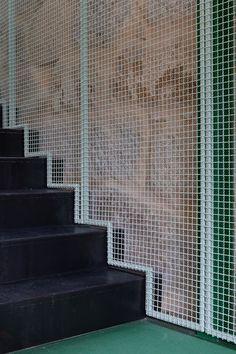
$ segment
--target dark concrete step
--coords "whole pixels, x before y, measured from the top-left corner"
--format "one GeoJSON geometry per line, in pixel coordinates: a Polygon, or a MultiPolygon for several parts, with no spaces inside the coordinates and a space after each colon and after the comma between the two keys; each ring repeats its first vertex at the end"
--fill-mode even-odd
{"type": "Polygon", "coordinates": [[[0,130],[2,128],[3,120],[3,108],[1,103],[0,105],[0,130]]]}
{"type": "Polygon", "coordinates": [[[23,157],[24,155],[24,131],[21,129],[0,129],[0,157],[23,157]]]}
{"type": "Polygon", "coordinates": [[[0,287],[0,352],[5,353],[11,351],[81,334],[130,321],[136,320],[144,317],[144,278],[139,276],[115,270],[104,269],[99,271],[76,273],[45,278],[34,281],[29,281],[0,287]]]}
{"type": "Polygon", "coordinates": [[[18,229],[0,229],[0,283],[4,283],[28,279],[51,274],[75,271],[86,269],[98,269],[106,265],[106,228],[84,225],[64,225],[60,226],[54,226],[18,229]]]}
{"type": "Polygon", "coordinates": [[[37,189],[46,188],[47,184],[47,164],[46,159],[42,158],[35,158],[13,157],[0,157],[0,190],[31,189],[37,189]]]}
{"type": "Polygon", "coordinates": [[[74,191],[53,189],[41,189],[37,190],[0,191],[0,228],[8,228],[25,227],[38,226],[55,225],[72,224],[74,221],[74,191]]]}

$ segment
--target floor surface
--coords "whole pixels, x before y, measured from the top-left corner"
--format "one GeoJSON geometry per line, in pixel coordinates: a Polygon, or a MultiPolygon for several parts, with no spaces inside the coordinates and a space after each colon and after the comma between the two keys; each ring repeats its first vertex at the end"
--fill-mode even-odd
{"type": "Polygon", "coordinates": [[[145,320],[143,320],[103,330],[61,341],[18,352],[20,354],[108,354],[231,354],[236,353],[235,350],[194,337],[184,334],[174,330],[162,327],[155,323],[145,320]]]}

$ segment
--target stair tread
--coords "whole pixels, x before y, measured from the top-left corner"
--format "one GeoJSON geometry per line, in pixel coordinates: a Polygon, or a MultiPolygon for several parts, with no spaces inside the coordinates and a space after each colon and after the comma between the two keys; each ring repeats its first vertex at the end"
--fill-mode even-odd
{"type": "MultiPolygon", "coordinates": [[[[110,268],[107,264],[107,227],[74,224],[74,188],[47,188],[47,162],[45,157],[24,157],[24,129],[13,129],[0,129],[0,270],[0,353],[6,353],[46,342],[65,338],[121,323],[138,319],[144,316],[145,297],[144,293],[145,283],[143,276],[110,268]]],[[[39,133],[33,130],[30,137],[39,145],[39,133]]],[[[63,159],[62,161],[62,177],[63,175],[63,159]]]]}
{"type": "Polygon", "coordinates": [[[46,158],[42,157],[13,157],[15,156],[11,157],[1,157],[0,155],[0,163],[3,162],[19,162],[24,161],[22,162],[29,161],[38,161],[46,158]]]}
{"type": "Polygon", "coordinates": [[[46,188],[42,189],[31,189],[27,190],[22,189],[18,190],[19,189],[13,190],[1,190],[0,193],[0,198],[4,197],[15,196],[20,196],[25,197],[23,196],[39,197],[43,195],[51,195],[55,194],[64,196],[66,194],[71,194],[73,191],[73,189],[63,189],[49,188],[46,188]]]}
{"type": "Polygon", "coordinates": [[[25,131],[21,128],[10,128],[8,129],[0,129],[0,134],[6,134],[4,133],[15,134],[21,134],[25,131]]]}
{"type": "Polygon", "coordinates": [[[19,228],[9,229],[0,229],[0,242],[8,242],[23,241],[31,239],[36,240],[34,239],[52,238],[56,237],[81,236],[96,233],[97,235],[102,234],[106,232],[105,228],[99,226],[95,226],[74,224],[70,224],[68,225],[58,225],[40,226],[19,228]]]}
{"type": "Polygon", "coordinates": [[[120,285],[144,280],[141,276],[113,269],[106,268],[98,270],[77,272],[48,276],[34,280],[31,280],[10,284],[0,286],[0,306],[8,304],[21,303],[33,300],[38,300],[52,296],[61,296],[66,295],[69,293],[74,293],[74,294],[95,289],[108,288],[116,285],[120,286],[120,285]]]}

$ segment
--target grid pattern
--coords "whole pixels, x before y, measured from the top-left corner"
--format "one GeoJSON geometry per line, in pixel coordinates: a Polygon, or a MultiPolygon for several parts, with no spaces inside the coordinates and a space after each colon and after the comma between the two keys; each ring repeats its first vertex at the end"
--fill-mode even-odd
{"type": "Polygon", "coordinates": [[[51,160],[50,181],[56,185],[63,183],[67,185],[75,184],[80,182],[80,140],[79,136],[80,128],[80,49],[79,38],[80,34],[79,11],[79,1],[54,1],[31,0],[29,1],[15,1],[16,53],[16,89],[17,125],[26,125],[29,130],[28,138],[29,150],[30,154],[50,154],[51,160]]]}
{"type": "MultiPolygon", "coordinates": [[[[8,48],[8,5],[7,0],[1,0],[0,22],[0,76],[0,104],[2,105],[4,112],[4,119],[6,118],[8,98],[9,97],[8,92],[8,86],[9,68],[9,64],[8,66],[9,61],[8,48]]],[[[8,122],[4,121],[4,125],[7,126],[8,122]]]]}
{"type": "Polygon", "coordinates": [[[234,180],[235,171],[234,162],[235,118],[234,114],[235,96],[234,88],[235,74],[234,36],[235,8],[234,1],[218,1],[206,2],[205,10],[209,28],[211,25],[212,33],[208,30],[208,34],[206,38],[206,101],[207,105],[206,112],[206,139],[208,146],[206,170],[208,183],[207,200],[208,205],[206,231],[206,262],[207,266],[206,279],[206,304],[209,315],[206,319],[206,327],[208,333],[227,340],[236,342],[235,331],[235,259],[234,255],[235,251],[234,202],[234,191],[235,187],[234,180]]]}
{"type": "Polygon", "coordinates": [[[194,1],[150,1],[123,0],[115,2],[107,1],[89,1],[89,90],[89,141],[90,153],[89,158],[90,194],[90,214],[93,219],[112,221],[113,233],[110,237],[110,262],[128,267],[138,265],[152,270],[148,293],[149,315],[197,328],[199,321],[199,260],[198,256],[199,248],[198,229],[199,225],[198,208],[198,134],[197,71],[197,26],[196,19],[197,9],[194,1]]]}
{"type": "Polygon", "coordinates": [[[235,331],[236,302],[235,295],[234,186],[234,87],[235,64],[234,59],[234,0],[79,0],[0,0],[1,8],[0,22],[1,40],[0,62],[1,66],[0,79],[1,101],[9,104],[9,115],[4,125],[26,127],[26,155],[48,155],[48,184],[54,186],[77,186],[75,207],[77,221],[108,226],[108,260],[110,264],[145,271],[147,275],[147,315],[236,342],[235,331]]]}

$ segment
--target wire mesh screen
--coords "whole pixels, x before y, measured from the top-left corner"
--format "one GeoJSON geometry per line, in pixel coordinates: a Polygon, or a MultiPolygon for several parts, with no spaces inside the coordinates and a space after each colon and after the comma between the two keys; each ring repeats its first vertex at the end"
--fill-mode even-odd
{"type": "Polygon", "coordinates": [[[198,134],[197,71],[197,10],[195,1],[151,1],[122,0],[116,1],[89,1],[89,135],[90,215],[92,219],[109,220],[113,223],[112,247],[110,263],[122,262],[123,266],[138,265],[152,268],[151,290],[148,297],[150,315],[183,324],[196,328],[199,321],[199,260],[198,256],[199,248],[198,229],[199,225],[198,208],[198,134]]]}
{"type": "MultiPolygon", "coordinates": [[[[9,64],[8,47],[8,5],[7,0],[1,0],[0,22],[0,76],[0,103],[4,112],[4,118],[6,118],[6,111],[8,100],[8,81],[9,67],[8,62],[9,64]]],[[[7,121],[4,122],[4,124],[7,125],[7,121]]]]}
{"type": "Polygon", "coordinates": [[[234,39],[235,29],[234,0],[79,0],[0,0],[0,48],[0,99],[5,108],[4,126],[26,126],[26,154],[31,155],[47,155],[49,160],[48,169],[48,185],[59,186],[77,185],[81,188],[75,202],[77,221],[108,226],[108,262],[113,265],[145,271],[147,276],[146,311],[150,316],[198,330],[235,342],[236,318],[235,271],[234,193],[235,187],[234,160],[235,120],[234,116],[235,48],[234,39]]]}
{"type": "Polygon", "coordinates": [[[208,207],[206,231],[206,262],[207,266],[206,273],[206,309],[209,315],[206,319],[207,332],[224,339],[236,341],[235,334],[235,250],[234,212],[235,208],[234,197],[235,181],[234,177],[235,173],[235,151],[234,147],[235,135],[235,94],[234,90],[235,76],[235,45],[234,41],[235,31],[235,6],[234,1],[215,1],[207,3],[206,10],[209,22],[208,26],[211,30],[206,37],[206,50],[207,54],[206,63],[206,87],[207,103],[206,115],[208,116],[206,125],[208,158],[206,168],[209,189],[206,191],[208,207]]]}
{"type": "Polygon", "coordinates": [[[29,154],[51,154],[51,183],[58,184],[64,183],[68,185],[80,182],[80,160],[79,135],[80,115],[79,111],[80,105],[80,51],[79,38],[80,34],[79,11],[79,1],[61,1],[26,0],[13,2],[15,7],[15,17],[14,21],[16,36],[16,86],[15,90],[17,111],[16,124],[27,126],[29,130],[28,139],[29,154]]]}

